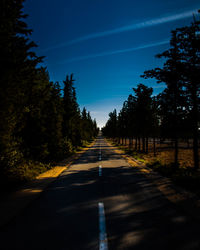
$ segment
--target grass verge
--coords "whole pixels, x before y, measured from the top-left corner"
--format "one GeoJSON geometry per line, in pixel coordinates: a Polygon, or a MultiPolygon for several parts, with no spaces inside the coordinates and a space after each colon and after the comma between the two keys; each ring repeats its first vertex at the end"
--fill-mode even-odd
{"type": "MultiPolygon", "coordinates": [[[[26,183],[35,179],[39,175],[53,168],[58,164],[57,162],[43,163],[36,161],[25,161],[20,164],[16,165],[9,169],[7,171],[0,174],[0,193],[8,193],[18,189],[19,188],[26,183]]],[[[78,147],[69,153],[63,159],[67,158],[72,157],[84,149],[89,147],[94,140],[89,140],[91,141],[83,141],[81,146],[78,147]]]]}
{"type": "Polygon", "coordinates": [[[195,169],[190,166],[180,165],[179,165],[178,169],[173,163],[163,164],[163,158],[162,160],[158,157],[149,157],[148,155],[141,152],[137,152],[132,149],[130,149],[126,146],[122,146],[111,140],[108,140],[111,144],[121,150],[126,154],[134,158],[148,167],[159,173],[164,176],[170,178],[175,184],[180,186],[199,195],[200,195],[200,171],[196,171],[195,169]]]}

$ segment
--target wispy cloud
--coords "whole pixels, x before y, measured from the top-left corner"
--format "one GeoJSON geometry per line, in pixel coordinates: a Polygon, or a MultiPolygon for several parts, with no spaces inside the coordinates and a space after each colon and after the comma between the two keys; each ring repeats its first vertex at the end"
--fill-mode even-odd
{"type": "Polygon", "coordinates": [[[74,57],[70,59],[65,60],[59,63],[59,64],[63,64],[67,63],[80,61],[93,58],[101,57],[110,55],[114,55],[117,54],[130,52],[135,51],[142,49],[164,45],[169,43],[169,40],[164,40],[159,42],[147,44],[131,48],[126,49],[122,49],[113,51],[109,51],[95,54],[92,54],[84,56],[74,57]]]}
{"type": "Polygon", "coordinates": [[[104,37],[124,32],[131,31],[148,27],[150,27],[175,21],[187,18],[192,16],[198,9],[196,8],[194,9],[175,14],[165,15],[158,18],[151,19],[143,22],[135,23],[128,25],[105,31],[93,33],[78,38],[70,41],[68,42],[62,43],[43,49],[43,52],[68,46],[68,45],[72,45],[80,42],[89,40],[97,38],[104,37]]]}
{"type": "Polygon", "coordinates": [[[165,85],[155,85],[150,87],[154,88],[152,89],[157,89],[164,88],[167,86],[165,85]]]}

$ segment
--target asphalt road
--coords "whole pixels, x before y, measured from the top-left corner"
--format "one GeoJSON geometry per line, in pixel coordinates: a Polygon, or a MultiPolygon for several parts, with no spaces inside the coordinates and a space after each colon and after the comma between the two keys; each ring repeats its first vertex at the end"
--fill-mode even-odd
{"type": "Polygon", "coordinates": [[[131,249],[135,250],[152,249],[179,249],[183,250],[200,249],[200,237],[199,222],[191,218],[168,200],[163,193],[161,193],[151,179],[129,165],[120,155],[115,153],[100,136],[93,147],[86,152],[77,160],[71,165],[70,169],[63,172],[41,195],[38,199],[33,202],[18,216],[0,231],[0,249],[40,250],[41,249],[70,250],[93,249],[131,249]]]}

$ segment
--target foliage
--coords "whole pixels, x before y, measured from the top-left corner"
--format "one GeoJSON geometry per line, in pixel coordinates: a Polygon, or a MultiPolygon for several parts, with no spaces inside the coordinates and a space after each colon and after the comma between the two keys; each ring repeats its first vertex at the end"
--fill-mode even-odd
{"type": "Polygon", "coordinates": [[[156,154],[155,141],[155,137],[160,137],[160,141],[166,139],[171,139],[174,143],[174,165],[178,170],[179,164],[178,160],[179,152],[179,139],[192,139],[193,143],[194,167],[198,170],[199,166],[198,143],[200,118],[200,67],[200,22],[194,18],[194,21],[188,26],[171,31],[170,48],[162,53],[156,56],[165,60],[162,67],[145,71],[142,77],[146,79],[151,78],[155,78],[158,84],[163,82],[167,85],[163,92],[156,96],[152,96],[152,89],[142,84],[138,84],[137,88],[133,88],[134,95],[129,95],[118,115],[111,115],[105,126],[102,130],[104,135],[108,137],[114,138],[118,137],[118,142],[122,141],[122,144],[126,143],[126,138],[129,138],[129,145],[133,143],[133,137],[135,140],[135,151],[141,151],[148,154],[148,138],[151,137],[154,141],[154,157],[156,154]]]}
{"type": "Polygon", "coordinates": [[[128,100],[124,102],[123,106],[118,115],[115,110],[109,114],[110,117],[105,126],[102,130],[104,135],[113,138],[117,136],[122,137],[126,137],[130,138],[130,142],[133,137],[140,139],[141,137],[143,140],[143,151],[148,151],[148,147],[145,143],[145,138],[147,141],[149,136],[153,136],[155,132],[155,128],[158,124],[158,120],[155,102],[155,100],[152,96],[153,89],[146,86],[142,84],[138,84],[137,88],[133,88],[134,95],[129,95],[128,100]]]}
{"type": "MultiPolygon", "coordinates": [[[[0,84],[0,169],[1,177],[9,176],[25,176],[28,180],[31,175],[35,176],[34,171],[38,174],[37,165],[45,165],[63,158],[72,153],[78,146],[82,145],[82,141],[89,141],[97,135],[98,131],[96,121],[92,119],[89,113],[85,109],[86,115],[83,116],[78,106],[74,84],[73,74],[67,76],[64,82],[64,90],[63,93],[58,82],[54,83],[50,81],[47,69],[39,65],[43,58],[36,55],[34,51],[35,43],[30,40],[31,31],[23,19],[27,17],[23,13],[23,0],[2,0],[0,4],[1,19],[0,40],[1,67],[0,84]]],[[[47,169],[42,167],[41,169],[47,169]]]]}

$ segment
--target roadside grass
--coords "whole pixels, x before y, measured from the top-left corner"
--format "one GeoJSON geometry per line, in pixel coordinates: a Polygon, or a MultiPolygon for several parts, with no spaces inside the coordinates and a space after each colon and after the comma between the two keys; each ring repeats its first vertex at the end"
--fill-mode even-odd
{"type": "Polygon", "coordinates": [[[169,148],[164,148],[156,153],[155,157],[152,151],[147,154],[141,152],[137,152],[133,150],[133,149],[126,145],[120,145],[112,140],[107,140],[113,145],[120,149],[126,154],[131,156],[140,162],[145,164],[148,167],[159,173],[164,176],[169,178],[176,184],[190,191],[194,192],[200,196],[200,171],[196,171],[193,166],[193,155],[191,149],[180,149],[179,152],[179,166],[180,167],[176,168],[173,162],[174,156],[174,150],[169,148]]]}
{"type": "Polygon", "coordinates": [[[81,144],[83,145],[77,147],[74,151],[75,152],[73,153],[78,152],[82,150],[86,147],[89,147],[90,145],[94,140],[95,139],[92,139],[88,141],[86,140],[82,140],[81,144]]]}
{"type": "Polygon", "coordinates": [[[52,166],[49,162],[49,164],[45,164],[40,162],[29,161],[29,162],[24,163],[14,167],[8,171],[7,172],[8,178],[9,178],[11,182],[24,182],[32,180],[36,178],[36,176],[52,168],[52,166]]]}
{"type": "MultiPolygon", "coordinates": [[[[50,163],[43,163],[36,161],[30,161],[32,160],[26,161],[24,159],[24,161],[1,173],[0,174],[0,193],[3,193],[13,191],[20,187],[22,185],[26,183],[35,179],[39,175],[51,169],[56,166],[59,163],[55,161],[51,161],[50,163]]],[[[82,145],[78,147],[75,150],[75,148],[64,157],[60,160],[70,157],[81,151],[85,148],[89,147],[94,140],[89,140],[91,141],[82,141],[82,145]]]]}
{"type": "Polygon", "coordinates": [[[121,150],[125,152],[124,153],[129,155],[133,157],[137,160],[144,163],[145,161],[142,153],[137,152],[132,149],[131,150],[128,146],[124,146],[117,143],[109,139],[106,139],[114,146],[115,146],[121,150]]]}
{"type": "Polygon", "coordinates": [[[153,162],[146,162],[147,167],[149,167],[155,171],[159,172],[160,174],[169,178],[176,184],[197,194],[200,195],[200,172],[195,170],[194,168],[181,166],[180,164],[178,168],[175,167],[173,163],[163,165],[160,161],[156,161],[156,160],[153,162]]]}
{"type": "Polygon", "coordinates": [[[52,168],[52,164],[45,164],[40,162],[30,161],[25,162],[25,161],[20,164],[15,166],[14,166],[6,171],[2,172],[0,178],[0,193],[3,194],[11,192],[15,190],[16,190],[29,181],[31,181],[35,179],[38,175],[52,168]]]}

